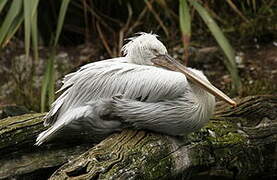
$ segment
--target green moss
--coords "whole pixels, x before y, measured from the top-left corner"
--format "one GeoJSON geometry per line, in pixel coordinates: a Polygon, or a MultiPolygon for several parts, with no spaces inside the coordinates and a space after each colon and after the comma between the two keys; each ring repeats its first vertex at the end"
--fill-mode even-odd
{"type": "Polygon", "coordinates": [[[244,83],[244,86],[242,86],[242,96],[248,96],[260,94],[272,94],[276,93],[277,87],[276,83],[274,83],[269,79],[264,78],[260,79],[256,79],[255,81],[251,80],[250,76],[248,79],[247,77],[244,83]],[[249,81],[253,81],[252,82],[250,85],[249,81]]]}
{"type": "Polygon", "coordinates": [[[199,146],[197,147],[193,147],[194,151],[190,151],[188,155],[192,164],[199,167],[211,167],[211,164],[216,164],[222,167],[228,167],[234,162],[230,163],[230,159],[233,160],[233,155],[239,152],[242,144],[246,144],[246,138],[241,133],[237,132],[237,128],[235,123],[231,123],[227,121],[219,120],[211,120],[207,125],[198,131],[189,135],[188,138],[192,145],[199,146]]]}
{"type": "Polygon", "coordinates": [[[171,166],[172,161],[169,155],[168,157],[169,149],[165,148],[164,147],[160,153],[157,153],[153,152],[152,156],[147,156],[147,158],[144,162],[143,164],[144,166],[144,172],[146,172],[146,174],[144,174],[144,179],[157,179],[163,177],[165,177],[165,175],[169,175],[171,174],[171,170],[172,164],[171,166]]]}
{"type": "Polygon", "coordinates": [[[36,114],[29,114],[7,118],[0,121],[0,148],[2,148],[7,147],[15,143],[20,143],[24,141],[25,142],[29,140],[35,140],[34,136],[46,128],[42,126],[42,117],[46,114],[42,113],[38,113],[36,114]],[[21,129],[24,128],[24,131],[21,129]]]}
{"type": "MultiPolygon", "coordinates": [[[[127,148],[122,148],[123,152],[120,152],[121,156],[123,159],[114,164],[112,168],[108,170],[109,171],[100,175],[100,179],[104,179],[108,178],[113,179],[119,179],[123,177],[138,179],[156,179],[163,178],[168,175],[168,177],[171,173],[172,161],[170,156],[168,156],[170,150],[167,142],[161,141],[160,137],[149,135],[143,138],[140,142],[133,139],[132,138],[131,142],[139,142],[132,145],[127,148]]],[[[130,141],[128,144],[130,145],[130,141]]]]}
{"type": "Polygon", "coordinates": [[[241,143],[243,143],[246,141],[245,137],[241,134],[237,132],[237,127],[235,127],[235,125],[229,122],[225,121],[210,121],[202,130],[203,132],[203,130],[208,132],[206,138],[207,141],[211,144],[219,146],[233,145],[241,143]]]}
{"type": "Polygon", "coordinates": [[[153,136],[149,136],[147,143],[143,142],[134,147],[134,149],[130,150],[130,152],[129,161],[132,167],[129,168],[136,170],[134,169],[137,167],[142,167],[142,172],[138,172],[134,171],[135,174],[137,179],[157,179],[163,177],[165,177],[165,175],[170,175],[171,159],[168,155],[170,151],[168,145],[168,143],[166,143],[158,138],[153,136]],[[140,154],[139,156],[137,155],[140,154]],[[131,156],[134,155],[136,156],[131,156]],[[137,163],[132,163],[135,162],[137,163]]]}

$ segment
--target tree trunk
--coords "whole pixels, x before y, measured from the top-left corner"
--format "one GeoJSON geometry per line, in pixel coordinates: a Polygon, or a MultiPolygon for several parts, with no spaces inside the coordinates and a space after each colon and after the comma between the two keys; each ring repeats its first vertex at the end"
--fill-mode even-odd
{"type": "Polygon", "coordinates": [[[205,127],[200,130],[185,137],[171,137],[146,131],[126,130],[120,133],[115,133],[94,147],[88,144],[79,145],[49,144],[39,147],[33,146],[37,134],[43,130],[42,121],[43,114],[31,114],[0,120],[0,178],[17,177],[25,177],[34,178],[43,175],[45,179],[52,173],[51,179],[66,179],[71,178],[80,179],[174,179],[196,177],[216,176],[241,179],[252,176],[270,178],[277,177],[277,96],[256,96],[237,100],[238,105],[235,109],[219,103],[215,115],[205,127]]]}

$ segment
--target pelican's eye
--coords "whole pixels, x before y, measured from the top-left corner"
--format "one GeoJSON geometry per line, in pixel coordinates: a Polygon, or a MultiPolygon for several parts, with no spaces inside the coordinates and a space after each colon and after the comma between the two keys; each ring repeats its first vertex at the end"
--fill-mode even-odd
{"type": "Polygon", "coordinates": [[[151,52],[152,51],[154,55],[159,55],[159,53],[157,49],[151,48],[151,52]]]}

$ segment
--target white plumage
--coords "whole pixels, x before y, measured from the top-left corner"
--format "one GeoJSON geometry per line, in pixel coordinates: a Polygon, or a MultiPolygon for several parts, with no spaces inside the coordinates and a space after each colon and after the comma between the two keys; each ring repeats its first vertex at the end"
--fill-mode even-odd
{"type": "MultiPolygon", "coordinates": [[[[152,34],[143,33],[138,36],[131,39],[122,49],[126,57],[121,57],[88,64],[82,67],[76,72],[66,75],[63,82],[63,85],[59,91],[64,91],[58,99],[53,103],[50,111],[45,117],[45,125],[50,127],[39,135],[37,139],[36,145],[40,145],[44,142],[49,140],[59,134],[66,136],[72,132],[84,132],[96,140],[102,139],[114,132],[127,128],[144,129],[164,133],[171,135],[182,135],[196,130],[204,125],[212,115],[215,103],[214,96],[188,81],[185,75],[179,72],[172,71],[153,66],[151,59],[158,55],[167,54],[165,46],[152,34]]],[[[193,73],[198,75],[203,81],[208,82],[207,78],[198,70],[190,69],[193,73]]]]}

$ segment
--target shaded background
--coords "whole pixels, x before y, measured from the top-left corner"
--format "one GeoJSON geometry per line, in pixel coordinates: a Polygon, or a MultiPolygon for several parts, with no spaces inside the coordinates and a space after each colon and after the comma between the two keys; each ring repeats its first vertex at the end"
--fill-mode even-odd
{"type": "MultiPolygon", "coordinates": [[[[30,55],[26,54],[26,31],[23,21],[16,26],[9,28],[10,32],[16,31],[10,36],[6,36],[1,43],[0,58],[0,109],[6,113],[12,113],[6,107],[18,108],[19,112],[47,110],[55,97],[50,94],[61,85],[61,78],[66,74],[76,70],[83,64],[122,55],[120,51],[125,39],[132,36],[137,32],[152,32],[159,35],[159,39],[165,44],[171,55],[180,60],[185,60],[184,45],[181,39],[184,35],[180,29],[179,18],[180,2],[175,0],[154,0],[150,1],[134,0],[113,0],[109,1],[97,0],[79,0],[69,1],[61,31],[57,44],[55,45],[56,32],[58,27],[62,1],[49,0],[49,1],[30,0],[29,3],[38,3],[36,10],[38,20],[30,19],[37,26],[37,36],[39,57],[36,59],[35,48],[30,41],[30,55]],[[52,80],[52,85],[46,82],[47,77],[52,80]],[[49,73],[47,67],[52,65],[53,69],[49,73]]],[[[235,50],[235,61],[241,78],[242,86],[239,91],[231,91],[232,79],[224,64],[226,58],[203,20],[190,4],[189,11],[192,21],[189,48],[189,58],[188,65],[202,70],[209,78],[211,82],[231,96],[243,96],[261,94],[276,94],[277,64],[277,41],[276,37],[277,31],[277,2],[273,0],[265,0],[221,1],[212,0],[208,1],[198,1],[218,24],[235,50]]],[[[2,31],[4,22],[14,1],[7,1],[0,12],[0,32],[2,31]]],[[[24,16],[25,9],[23,0],[17,0],[22,2],[22,7],[19,11],[19,15],[24,16]]]]}

